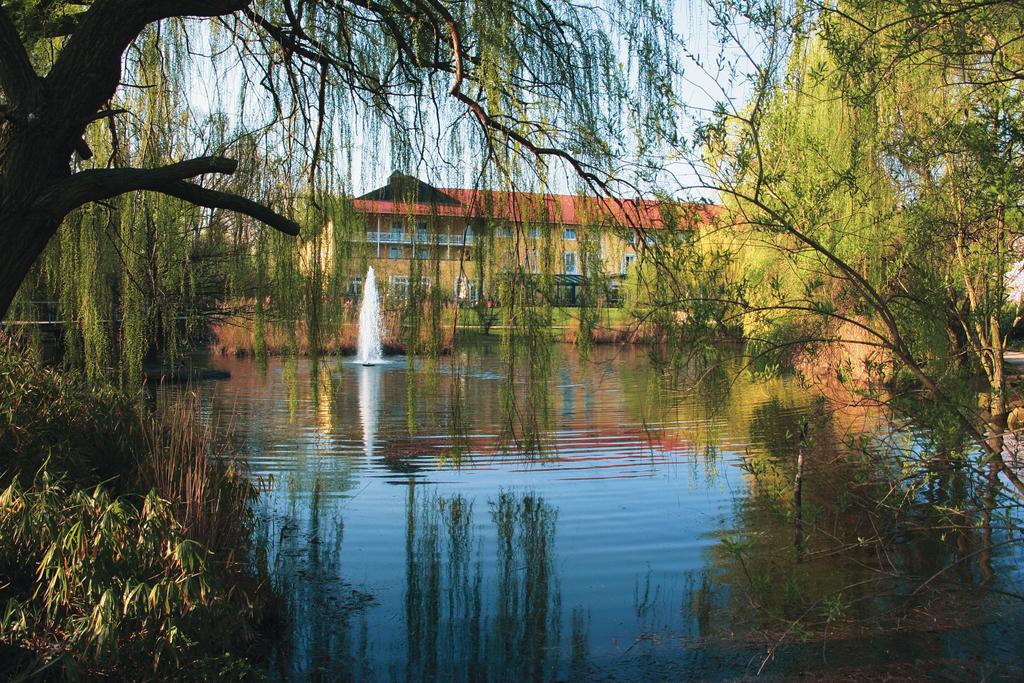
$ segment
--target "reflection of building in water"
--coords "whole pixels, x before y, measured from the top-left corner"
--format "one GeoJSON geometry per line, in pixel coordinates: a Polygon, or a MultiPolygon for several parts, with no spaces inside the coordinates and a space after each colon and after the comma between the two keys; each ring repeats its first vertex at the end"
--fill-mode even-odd
{"type": "Polygon", "coordinates": [[[527,423],[525,412],[532,406],[547,406],[551,414],[534,422],[551,426],[538,436],[536,450],[508,439],[502,426],[507,417],[502,406],[507,392],[527,392],[525,381],[504,382],[498,357],[482,368],[441,359],[436,365],[410,373],[396,367],[389,371],[343,365],[336,397],[337,425],[343,429],[359,415],[361,447],[364,456],[381,455],[388,470],[406,473],[453,463],[463,467],[486,466],[497,456],[508,466],[529,466],[543,460],[547,471],[565,470],[567,476],[613,478],[617,476],[651,476],[659,465],[699,461],[710,451],[749,443],[746,434],[757,407],[775,398],[794,408],[805,403],[807,396],[780,383],[768,387],[740,382],[714,387],[713,396],[685,381],[667,386],[662,375],[640,360],[623,368],[620,349],[597,348],[592,353],[593,365],[583,366],[574,355],[557,351],[552,377],[540,385],[551,400],[531,402],[519,397],[514,418],[527,423]],[[615,373],[602,372],[605,363],[618,363],[615,373]]]}

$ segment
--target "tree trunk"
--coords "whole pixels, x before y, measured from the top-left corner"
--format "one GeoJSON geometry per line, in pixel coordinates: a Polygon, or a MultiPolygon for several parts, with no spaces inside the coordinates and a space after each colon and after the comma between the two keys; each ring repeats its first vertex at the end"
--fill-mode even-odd
{"type": "Polygon", "coordinates": [[[76,131],[69,136],[68,127],[53,125],[45,116],[33,113],[46,111],[40,102],[46,98],[41,87],[37,87],[19,108],[17,117],[8,117],[0,126],[0,322],[6,318],[13,300],[25,278],[61,224],[63,216],[35,204],[39,195],[54,183],[70,175],[70,160],[74,144],[79,139],[80,131],[76,131]]]}

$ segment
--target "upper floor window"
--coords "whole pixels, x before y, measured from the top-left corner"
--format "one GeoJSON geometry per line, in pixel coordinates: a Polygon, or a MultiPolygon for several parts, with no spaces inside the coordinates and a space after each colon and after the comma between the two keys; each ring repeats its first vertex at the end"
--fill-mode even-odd
{"type": "Polygon", "coordinates": [[[567,274],[577,274],[578,268],[577,252],[568,251],[563,253],[564,273],[567,274]]]}
{"type": "Polygon", "coordinates": [[[403,226],[401,221],[393,221],[391,225],[391,236],[396,239],[400,238],[402,234],[403,230],[403,226]]]}
{"type": "Polygon", "coordinates": [[[565,240],[574,241],[577,239],[576,228],[565,228],[563,232],[563,237],[565,240]]]}
{"type": "Polygon", "coordinates": [[[426,221],[422,221],[417,224],[417,233],[416,233],[418,241],[425,241],[428,237],[428,229],[426,221]]]}
{"type": "Polygon", "coordinates": [[[627,274],[629,270],[631,265],[636,261],[636,254],[630,253],[626,253],[623,258],[622,273],[627,274]]]}
{"type": "Polygon", "coordinates": [[[396,259],[400,258],[401,254],[400,248],[396,246],[392,246],[390,249],[389,256],[392,259],[396,259]]]}
{"type": "Polygon", "coordinates": [[[540,235],[540,231],[539,227],[530,227],[528,233],[529,239],[539,239],[540,235]]]}
{"type": "Polygon", "coordinates": [[[501,228],[501,235],[506,238],[513,238],[513,228],[510,226],[505,226],[501,228]]]}

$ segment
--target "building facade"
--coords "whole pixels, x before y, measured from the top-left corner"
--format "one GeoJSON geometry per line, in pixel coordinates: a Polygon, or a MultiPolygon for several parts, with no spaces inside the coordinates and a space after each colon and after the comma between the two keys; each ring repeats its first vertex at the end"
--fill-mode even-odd
{"type": "Polygon", "coordinates": [[[560,303],[572,305],[585,278],[600,275],[609,290],[609,301],[615,303],[615,290],[656,241],[685,234],[707,220],[712,206],[648,201],[628,201],[571,195],[501,192],[434,187],[418,179],[395,172],[387,184],[353,200],[354,209],[365,224],[365,254],[387,294],[400,295],[416,285],[443,287],[445,296],[466,304],[488,296],[488,284],[505,271],[516,269],[551,274],[560,303]]]}

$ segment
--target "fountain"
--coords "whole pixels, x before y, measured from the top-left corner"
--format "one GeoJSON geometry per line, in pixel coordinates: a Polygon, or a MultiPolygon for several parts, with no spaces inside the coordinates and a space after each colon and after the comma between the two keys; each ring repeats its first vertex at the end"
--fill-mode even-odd
{"type": "Polygon", "coordinates": [[[363,291],[359,320],[357,360],[364,366],[376,365],[382,362],[381,330],[381,319],[379,295],[377,288],[374,268],[369,266],[363,291]]]}

